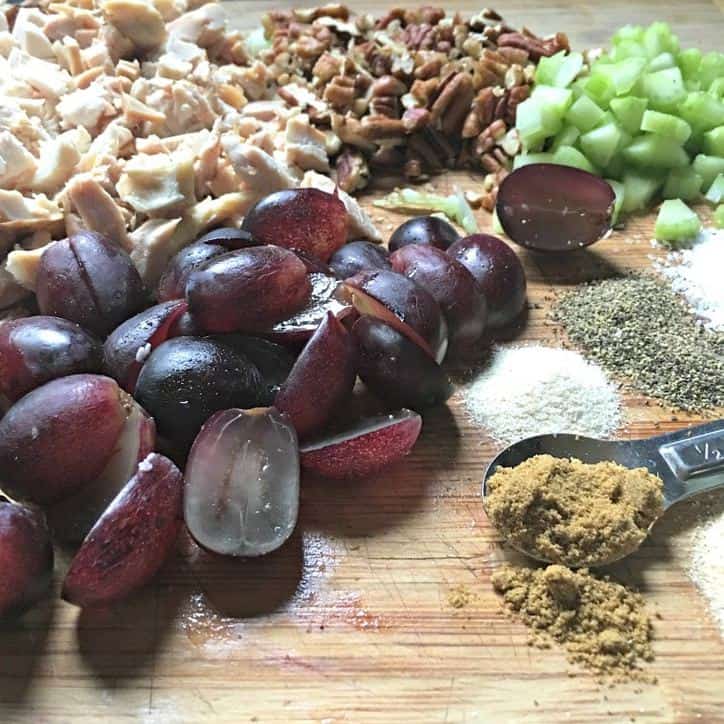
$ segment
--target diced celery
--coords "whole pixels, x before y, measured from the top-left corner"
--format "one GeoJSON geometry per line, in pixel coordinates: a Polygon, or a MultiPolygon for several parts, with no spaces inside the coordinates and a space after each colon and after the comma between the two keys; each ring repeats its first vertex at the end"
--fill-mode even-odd
{"type": "Polygon", "coordinates": [[[724,228],[724,204],[720,204],[715,210],[713,215],[713,219],[714,225],[718,228],[724,228]]]}
{"type": "Polygon", "coordinates": [[[682,201],[677,199],[663,201],[656,220],[654,232],[656,238],[663,241],[680,242],[695,237],[701,229],[701,222],[697,215],[682,201]]]}
{"type": "Polygon", "coordinates": [[[660,178],[650,174],[635,172],[630,170],[625,172],[623,176],[624,194],[624,199],[622,205],[622,212],[627,213],[633,211],[647,208],[650,204],[655,194],[660,187],[662,182],[660,178]]]}
{"type": "Polygon", "coordinates": [[[607,63],[597,62],[592,66],[591,71],[592,76],[602,75],[612,84],[615,90],[615,95],[620,96],[629,92],[637,82],[646,65],[645,59],[636,57],[633,57],[613,63],[607,63]]]}
{"type": "Polygon", "coordinates": [[[589,172],[590,173],[596,174],[597,170],[581,152],[575,148],[570,146],[561,146],[553,153],[552,162],[557,164],[575,167],[589,172]]]}
{"type": "Polygon", "coordinates": [[[611,160],[604,170],[605,172],[605,176],[617,179],[621,179],[626,168],[626,164],[622,156],[618,152],[611,160]]]}
{"type": "Polygon", "coordinates": [[[707,92],[711,95],[718,99],[724,98],[724,77],[721,77],[714,80],[709,87],[707,92]]]}
{"type": "Polygon", "coordinates": [[[613,114],[626,132],[633,134],[638,133],[643,115],[646,110],[648,103],[648,99],[629,96],[624,98],[616,98],[611,100],[610,107],[613,114]]]}
{"type": "Polygon", "coordinates": [[[679,49],[679,43],[677,37],[673,34],[669,25],[664,22],[655,22],[646,28],[643,34],[643,44],[647,51],[648,57],[653,58],[664,52],[676,53],[679,49]]]}
{"type": "Polygon", "coordinates": [[[574,99],[571,89],[542,85],[536,85],[531,95],[532,98],[545,104],[550,111],[552,115],[562,119],[574,99]]]}
{"type": "Polygon", "coordinates": [[[691,80],[698,79],[698,74],[702,58],[702,52],[696,48],[691,48],[680,52],[677,56],[677,63],[685,80],[691,80]]]}
{"type": "Polygon", "coordinates": [[[621,210],[624,198],[624,186],[621,182],[607,178],[606,180],[614,191],[615,195],[614,209],[612,215],[612,223],[615,224],[618,220],[621,210]]]}
{"type": "Polygon", "coordinates": [[[705,195],[706,200],[713,204],[719,204],[724,202],[724,174],[719,174],[708,189],[705,195]]]}
{"type": "Polygon", "coordinates": [[[673,169],[669,172],[662,194],[664,199],[679,198],[685,201],[691,201],[697,199],[700,195],[702,184],[702,177],[691,167],[683,167],[685,168],[673,169]]]}
{"type": "Polygon", "coordinates": [[[535,163],[552,163],[553,154],[551,153],[538,152],[540,153],[525,153],[516,156],[513,161],[513,170],[523,166],[535,163]]]}
{"type": "Polygon", "coordinates": [[[724,124],[724,102],[718,98],[706,92],[699,91],[689,93],[679,107],[678,115],[690,124],[695,134],[706,131],[724,124]]]}
{"type": "Polygon", "coordinates": [[[650,110],[646,110],[643,115],[641,125],[641,130],[647,131],[672,138],[680,144],[684,144],[691,135],[692,131],[691,127],[687,122],[672,115],[650,110]]]}
{"type": "Polygon", "coordinates": [[[616,31],[614,33],[611,40],[612,45],[618,45],[623,42],[631,42],[642,43],[644,36],[644,30],[642,26],[628,24],[621,27],[616,31]]]}
{"type": "Polygon", "coordinates": [[[724,158],[715,156],[711,156],[700,154],[695,157],[693,164],[693,168],[702,177],[702,183],[704,188],[708,188],[719,174],[724,173],[724,158]]]}
{"type": "Polygon", "coordinates": [[[702,84],[702,88],[707,89],[710,87],[711,83],[720,78],[724,77],[724,53],[713,51],[703,56],[699,70],[698,78],[702,84]]]}
{"type": "Polygon", "coordinates": [[[570,124],[564,126],[554,138],[550,149],[554,151],[562,145],[574,146],[580,135],[580,131],[574,126],[570,124]]]}
{"type": "Polygon", "coordinates": [[[582,68],[583,64],[583,58],[582,53],[561,51],[552,56],[540,58],[535,74],[535,82],[539,84],[565,88],[574,80],[582,68]]]}
{"type": "Polygon", "coordinates": [[[618,61],[634,57],[640,57],[646,59],[647,56],[645,47],[638,42],[631,40],[625,40],[613,46],[610,55],[610,59],[617,62],[618,61]]]}
{"type": "Polygon", "coordinates": [[[676,60],[672,54],[668,52],[664,52],[650,60],[647,67],[650,72],[654,72],[677,66],[676,60]]]}
{"type": "Polygon", "coordinates": [[[612,98],[616,96],[616,87],[612,80],[607,76],[602,74],[594,74],[585,79],[583,86],[586,94],[598,105],[602,108],[607,108],[612,98]]]}
{"type": "Polygon", "coordinates": [[[724,124],[705,133],[703,137],[703,148],[704,152],[710,155],[724,157],[724,124]]]}
{"type": "Polygon", "coordinates": [[[643,93],[649,100],[649,106],[655,110],[672,111],[687,97],[681,72],[678,67],[675,67],[643,75],[641,81],[641,86],[643,93]]]}
{"type": "Polygon", "coordinates": [[[561,121],[541,100],[530,98],[517,106],[516,113],[516,124],[523,146],[527,150],[535,150],[541,147],[546,138],[555,134],[560,129],[561,121]]]}
{"type": "Polygon", "coordinates": [[[573,103],[566,114],[565,119],[568,123],[572,124],[582,132],[586,132],[594,127],[604,115],[604,111],[592,100],[587,95],[582,95],[573,103]]]}
{"type": "Polygon", "coordinates": [[[638,166],[659,169],[666,169],[687,166],[689,162],[689,158],[682,146],[672,139],[662,136],[650,134],[637,137],[622,152],[625,159],[638,166]]]}
{"type": "Polygon", "coordinates": [[[621,132],[615,123],[608,123],[608,124],[598,127],[581,136],[580,141],[580,146],[585,155],[591,162],[600,167],[604,167],[608,166],[618,147],[621,136],[621,132]]]}

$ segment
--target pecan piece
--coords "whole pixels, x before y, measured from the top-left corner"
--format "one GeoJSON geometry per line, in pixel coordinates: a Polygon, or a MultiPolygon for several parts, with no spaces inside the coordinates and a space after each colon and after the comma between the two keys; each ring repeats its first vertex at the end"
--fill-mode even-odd
{"type": "Polygon", "coordinates": [[[335,76],[326,87],[323,94],[323,99],[329,103],[334,109],[343,112],[349,109],[356,97],[354,83],[354,79],[344,76],[335,76]]]}
{"type": "Polygon", "coordinates": [[[465,73],[458,73],[447,83],[432,106],[431,115],[433,123],[439,122],[444,133],[452,135],[460,132],[473,99],[474,92],[471,75],[465,73]]]}
{"type": "Polygon", "coordinates": [[[368,166],[364,158],[360,152],[350,149],[345,149],[337,158],[335,167],[336,171],[336,179],[337,183],[342,190],[349,193],[365,188],[368,184],[370,175],[368,166]]]}
{"type": "Polygon", "coordinates": [[[561,50],[569,50],[569,44],[566,34],[558,33],[554,37],[543,39],[539,38],[529,33],[521,32],[512,32],[500,35],[498,39],[498,45],[504,47],[508,46],[521,49],[527,51],[531,59],[537,62],[541,57],[545,57],[553,55],[561,50]]]}

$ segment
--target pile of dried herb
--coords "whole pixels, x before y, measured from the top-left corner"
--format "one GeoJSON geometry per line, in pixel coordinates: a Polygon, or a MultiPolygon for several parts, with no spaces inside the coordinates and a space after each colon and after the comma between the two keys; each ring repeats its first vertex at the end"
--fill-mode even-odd
{"type": "Polygon", "coordinates": [[[585,349],[589,355],[610,371],[626,378],[640,391],[681,409],[697,411],[724,405],[724,333],[705,330],[673,290],[664,283],[646,274],[610,278],[582,286],[564,295],[554,308],[553,317],[563,325],[571,342],[585,349]]]}
{"type": "Polygon", "coordinates": [[[505,607],[535,631],[530,644],[547,649],[552,639],[564,646],[570,661],[589,669],[611,681],[652,681],[641,669],[641,662],[651,661],[654,657],[651,643],[653,628],[642,596],[605,577],[596,577],[586,569],[575,571],[559,565],[551,565],[546,568],[532,569],[507,565],[493,573],[492,582],[495,590],[502,595],[505,607]]]}

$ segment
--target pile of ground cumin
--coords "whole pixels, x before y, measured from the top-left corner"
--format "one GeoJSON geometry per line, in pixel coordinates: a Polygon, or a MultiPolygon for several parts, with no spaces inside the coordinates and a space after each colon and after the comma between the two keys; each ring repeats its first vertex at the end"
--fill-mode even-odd
{"type": "Polygon", "coordinates": [[[583,666],[611,682],[635,680],[653,682],[653,677],[646,676],[640,667],[641,662],[653,660],[653,652],[651,644],[653,629],[642,597],[605,577],[596,577],[586,569],[574,571],[559,564],[537,569],[522,568],[507,565],[493,573],[492,582],[495,590],[502,595],[505,607],[535,631],[530,643],[543,648],[549,647],[551,638],[565,647],[569,661],[583,666]]]}
{"type": "Polygon", "coordinates": [[[575,567],[604,564],[618,559],[636,550],[645,538],[649,527],[663,512],[662,481],[644,468],[629,469],[612,462],[586,464],[574,458],[556,458],[549,455],[537,455],[512,468],[499,468],[487,482],[486,511],[493,524],[508,541],[516,547],[540,559],[575,567]]]}

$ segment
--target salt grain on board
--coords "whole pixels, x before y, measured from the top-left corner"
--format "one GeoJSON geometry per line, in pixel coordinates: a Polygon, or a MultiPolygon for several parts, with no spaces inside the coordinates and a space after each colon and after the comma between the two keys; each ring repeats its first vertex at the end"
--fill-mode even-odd
{"type": "Polygon", "coordinates": [[[473,421],[487,429],[491,436],[504,443],[511,443],[524,438],[540,434],[566,432],[603,438],[609,436],[621,426],[621,405],[618,390],[599,366],[586,360],[577,352],[534,345],[528,346],[499,347],[494,350],[490,363],[464,391],[466,404],[473,421]]]}
{"type": "Polygon", "coordinates": [[[724,230],[706,229],[700,233],[691,248],[669,253],[664,262],[660,262],[655,265],[658,271],[669,280],[674,290],[683,295],[695,315],[701,319],[705,327],[714,330],[724,331],[724,282],[722,278],[722,270],[724,266],[724,230]]]}
{"type": "Polygon", "coordinates": [[[694,533],[693,540],[692,554],[689,567],[689,575],[707,600],[710,609],[724,637],[724,512],[703,523],[694,533]]]}

